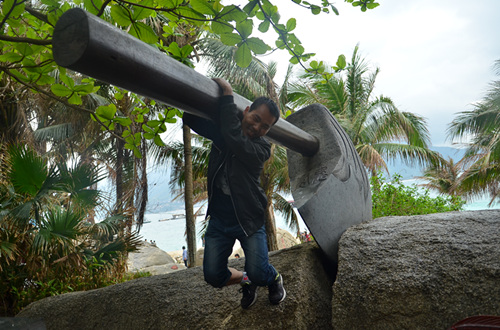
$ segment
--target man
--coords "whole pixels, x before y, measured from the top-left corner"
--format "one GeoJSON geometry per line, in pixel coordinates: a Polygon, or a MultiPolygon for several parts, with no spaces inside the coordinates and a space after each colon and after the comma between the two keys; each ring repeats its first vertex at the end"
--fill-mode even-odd
{"type": "Polygon", "coordinates": [[[219,103],[219,112],[213,122],[184,112],[183,121],[196,132],[212,141],[207,178],[209,201],[207,215],[209,222],[205,235],[205,249],[203,267],[205,279],[212,286],[220,288],[228,285],[241,284],[243,295],[241,302],[242,308],[247,309],[256,302],[258,286],[268,286],[269,299],[272,304],[278,304],[284,300],[286,296],[282,277],[269,262],[265,226],[265,210],[267,199],[259,183],[264,162],[270,157],[270,144],[263,138],[279,118],[280,114],[277,106],[272,100],[262,97],[257,99],[241,114],[234,105],[232,88],[224,79],[214,79],[220,86],[222,93],[219,103]],[[245,272],[228,267],[227,263],[236,239],[240,241],[245,254],[245,272]]]}
{"type": "Polygon", "coordinates": [[[185,266],[188,267],[188,262],[187,264],[188,258],[188,253],[184,245],[182,248],[182,256],[185,266]]]}

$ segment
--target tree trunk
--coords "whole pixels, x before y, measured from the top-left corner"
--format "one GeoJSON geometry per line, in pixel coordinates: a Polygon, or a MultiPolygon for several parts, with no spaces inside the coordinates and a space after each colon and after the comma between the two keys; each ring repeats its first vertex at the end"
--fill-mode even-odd
{"type": "Polygon", "coordinates": [[[137,210],[137,216],[136,220],[139,225],[142,226],[147,205],[148,199],[148,189],[147,166],[147,154],[148,150],[146,141],[142,140],[141,143],[141,152],[143,157],[137,161],[138,172],[139,180],[135,181],[140,183],[136,193],[136,203],[139,203],[137,210]]]}
{"type": "Polygon", "coordinates": [[[193,213],[193,184],[192,161],[191,138],[191,134],[190,129],[187,125],[183,125],[184,155],[185,177],[185,191],[184,195],[186,220],[186,229],[188,253],[188,257],[189,267],[193,267],[197,265],[196,250],[197,252],[196,241],[196,226],[195,217],[193,213]]]}
{"type": "Polygon", "coordinates": [[[266,224],[265,222],[266,228],[267,240],[268,250],[270,251],[274,251],[278,250],[277,238],[277,234],[275,220],[274,212],[273,207],[272,200],[273,199],[268,196],[268,203],[266,207],[265,213],[266,217],[266,224]]]}
{"type": "MultiPolygon", "coordinates": [[[[115,180],[116,192],[116,196],[115,213],[120,213],[123,209],[123,163],[124,141],[120,139],[115,139],[116,143],[116,155],[117,153],[115,169],[116,173],[115,180]]],[[[116,130],[118,134],[122,133],[121,126],[120,128],[118,124],[116,130]]]]}
{"type": "Polygon", "coordinates": [[[278,250],[276,234],[276,227],[274,214],[273,207],[273,194],[274,188],[270,178],[270,174],[266,172],[269,167],[268,165],[272,160],[274,156],[275,145],[273,143],[271,149],[271,156],[264,165],[264,169],[261,175],[261,185],[265,192],[268,202],[266,206],[265,215],[265,223],[267,240],[268,250],[270,251],[274,251],[278,250]]]}

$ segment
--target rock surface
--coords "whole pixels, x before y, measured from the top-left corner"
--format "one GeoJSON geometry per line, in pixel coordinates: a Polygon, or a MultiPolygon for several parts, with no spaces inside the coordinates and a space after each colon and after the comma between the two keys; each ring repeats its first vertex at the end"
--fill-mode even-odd
{"type": "MultiPolygon", "coordinates": [[[[36,320],[42,318],[48,329],[319,329],[446,329],[458,321],[473,315],[500,315],[500,210],[455,212],[422,216],[381,218],[369,221],[348,229],[341,237],[337,278],[332,284],[335,270],[326,268],[326,257],[313,242],[270,253],[270,261],[283,275],[288,296],[281,305],[271,306],[268,301],[266,288],[260,288],[258,302],[247,311],[239,307],[241,295],[237,286],[215,289],[204,282],[201,267],[186,269],[170,274],[154,276],[86,292],[77,292],[43,299],[28,306],[18,316],[36,320]]],[[[243,270],[244,259],[231,259],[228,265],[243,270]]]]}
{"type": "Polygon", "coordinates": [[[332,313],[332,324],[338,329],[446,329],[456,322],[470,316],[482,314],[500,315],[500,210],[455,212],[409,217],[388,217],[375,219],[348,229],[341,238],[337,279],[333,287],[332,313]]]}
{"type": "MultiPolygon", "coordinates": [[[[323,255],[315,243],[309,243],[270,253],[270,261],[283,276],[287,293],[285,301],[277,307],[269,304],[266,288],[260,288],[257,303],[248,310],[241,309],[240,304],[241,295],[238,291],[238,285],[216,290],[204,282],[201,266],[168,274],[143,278],[91,291],[70,293],[43,299],[26,307],[17,317],[42,318],[49,329],[216,329],[331,329],[331,290],[332,282],[324,267],[323,255]]],[[[244,258],[230,260],[229,265],[239,269],[243,268],[244,258]]]]}
{"type": "Polygon", "coordinates": [[[156,246],[146,242],[142,242],[137,252],[129,253],[129,257],[127,263],[129,271],[133,272],[138,271],[150,272],[153,275],[166,274],[187,268],[183,264],[179,264],[167,253],[156,246]]]}

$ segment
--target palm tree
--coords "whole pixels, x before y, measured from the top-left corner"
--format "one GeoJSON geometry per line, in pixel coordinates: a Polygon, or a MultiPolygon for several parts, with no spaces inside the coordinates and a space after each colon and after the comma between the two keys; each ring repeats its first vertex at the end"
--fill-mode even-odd
{"type": "MultiPolygon", "coordinates": [[[[452,140],[459,139],[470,138],[470,142],[464,143],[469,147],[466,151],[465,157],[470,165],[465,171],[461,179],[461,185],[466,197],[471,198],[479,196],[485,193],[489,193],[491,199],[490,204],[500,200],[500,96],[500,80],[496,80],[491,83],[490,88],[485,96],[481,101],[474,104],[474,110],[462,112],[453,120],[448,129],[448,137],[452,140]]],[[[500,60],[496,60],[495,65],[496,73],[500,76],[500,60]]]]}
{"type": "Polygon", "coordinates": [[[40,299],[48,293],[50,285],[59,285],[66,286],[91,284],[85,288],[95,288],[102,280],[122,277],[125,271],[124,262],[127,252],[135,250],[140,240],[134,235],[124,231],[123,217],[119,216],[107,219],[97,224],[91,224],[86,221],[90,211],[99,203],[99,191],[89,188],[104,177],[92,165],[81,163],[72,168],[68,168],[65,162],[56,164],[39,155],[32,149],[26,146],[14,146],[4,152],[0,169],[0,249],[0,282],[9,284],[1,287],[0,313],[11,315],[33,299],[33,296],[18,294],[22,291],[30,292],[40,299]]]}
{"type": "Polygon", "coordinates": [[[439,162],[441,157],[435,152],[428,150],[429,134],[425,123],[425,119],[412,113],[400,111],[389,97],[384,96],[372,97],[376,78],[379,72],[378,67],[371,73],[366,62],[358,53],[359,47],[355,46],[350,63],[344,72],[334,73],[329,73],[322,75],[307,73],[301,76],[299,83],[293,84],[289,91],[290,104],[295,108],[316,103],[322,104],[336,117],[340,124],[350,137],[364,164],[374,177],[380,168],[388,171],[385,159],[393,159],[400,158],[407,163],[417,163],[421,165],[430,161],[439,162]]]}
{"type": "Polygon", "coordinates": [[[424,175],[417,178],[429,181],[425,184],[421,184],[421,186],[437,191],[438,193],[453,196],[459,196],[462,194],[460,184],[460,176],[463,170],[463,165],[464,159],[463,159],[456,163],[450,156],[448,161],[444,161],[441,165],[437,164],[432,164],[424,171],[424,175]]]}

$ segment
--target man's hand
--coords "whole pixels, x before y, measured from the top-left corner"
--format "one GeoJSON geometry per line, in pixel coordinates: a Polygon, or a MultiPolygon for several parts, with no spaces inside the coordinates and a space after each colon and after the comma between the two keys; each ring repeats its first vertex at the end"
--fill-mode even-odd
{"type": "Polygon", "coordinates": [[[231,85],[225,80],[221,78],[215,78],[211,79],[214,80],[219,86],[222,92],[222,95],[233,95],[233,91],[231,85]]]}

